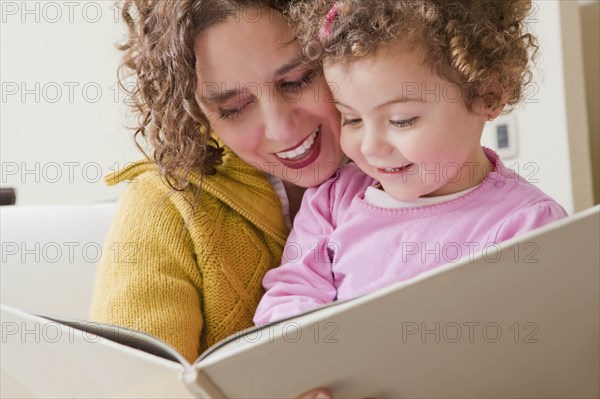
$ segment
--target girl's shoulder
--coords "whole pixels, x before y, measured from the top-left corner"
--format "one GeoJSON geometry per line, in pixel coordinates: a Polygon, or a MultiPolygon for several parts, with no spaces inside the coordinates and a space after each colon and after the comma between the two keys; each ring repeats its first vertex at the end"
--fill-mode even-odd
{"type": "Polygon", "coordinates": [[[305,196],[309,202],[317,199],[324,201],[330,205],[332,209],[338,208],[340,205],[344,208],[348,207],[354,198],[362,193],[370,186],[377,184],[377,181],[365,173],[353,162],[349,162],[338,169],[333,176],[319,186],[311,188],[306,192],[305,196]]]}
{"type": "Polygon", "coordinates": [[[338,174],[339,172],[341,178],[346,179],[355,179],[357,178],[365,181],[370,180],[374,181],[374,179],[361,170],[354,162],[350,161],[338,169],[338,174]]]}
{"type": "Polygon", "coordinates": [[[334,189],[346,192],[350,191],[351,192],[363,190],[369,186],[377,183],[378,182],[362,171],[354,162],[351,161],[342,166],[333,174],[334,175],[317,188],[324,189],[334,189]]]}

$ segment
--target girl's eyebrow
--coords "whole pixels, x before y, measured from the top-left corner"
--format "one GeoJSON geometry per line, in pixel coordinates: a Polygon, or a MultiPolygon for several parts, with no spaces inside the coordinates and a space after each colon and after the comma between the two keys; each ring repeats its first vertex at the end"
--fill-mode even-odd
{"type": "Polygon", "coordinates": [[[396,98],[388,101],[375,107],[376,110],[380,109],[388,105],[394,104],[397,103],[420,102],[425,102],[422,98],[412,97],[407,97],[403,96],[403,97],[396,98]]]}
{"type": "Polygon", "coordinates": [[[353,108],[347,105],[342,103],[336,99],[334,99],[333,102],[336,105],[338,105],[354,112],[355,112],[353,108]]]}
{"type": "MultiPolygon", "coordinates": [[[[423,99],[418,98],[414,97],[398,97],[400,98],[393,99],[384,103],[380,104],[373,108],[376,110],[378,110],[388,105],[389,105],[397,103],[420,102],[424,103],[423,99]]],[[[342,103],[338,100],[334,100],[334,104],[341,106],[355,112],[353,108],[347,105],[342,103]]]]}
{"type": "MultiPolygon", "coordinates": [[[[201,96],[200,100],[204,104],[209,106],[212,105],[222,103],[236,96],[241,95],[242,90],[236,89],[232,89],[223,91],[217,90],[209,92],[201,96]]],[[[294,69],[303,63],[303,58],[301,55],[296,57],[287,63],[277,69],[273,74],[275,79],[280,77],[290,71],[294,69]]]]}

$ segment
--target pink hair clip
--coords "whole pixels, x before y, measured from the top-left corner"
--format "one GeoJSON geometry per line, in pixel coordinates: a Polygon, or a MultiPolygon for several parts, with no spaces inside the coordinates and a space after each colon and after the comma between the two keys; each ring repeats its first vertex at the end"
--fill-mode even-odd
{"type": "Polygon", "coordinates": [[[320,39],[323,40],[328,37],[331,33],[331,29],[334,21],[337,16],[338,12],[338,1],[336,0],[327,14],[320,32],[320,39]]]}

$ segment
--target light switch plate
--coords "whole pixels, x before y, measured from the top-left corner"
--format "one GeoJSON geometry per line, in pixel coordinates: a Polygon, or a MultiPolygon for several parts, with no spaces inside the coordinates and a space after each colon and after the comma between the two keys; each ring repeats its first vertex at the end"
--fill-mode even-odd
{"type": "Polygon", "coordinates": [[[501,115],[492,121],[485,124],[481,141],[482,145],[491,148],[496,151],[503,160],[513,158],[518,155],[518,134],[516,116],[513,114],[509,114],[505,115],[501,115]]]}

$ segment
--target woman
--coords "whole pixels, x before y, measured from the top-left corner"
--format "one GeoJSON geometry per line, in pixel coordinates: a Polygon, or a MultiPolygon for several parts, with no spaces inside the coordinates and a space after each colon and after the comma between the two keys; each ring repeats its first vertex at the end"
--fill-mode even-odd
{"type": "Polygon", "coordinates": [[[143,136],[153,150],[152,156],[106,178],[110,185],[126,180],[132,181],[121,198],[98,273],[91,314],[92,320],[114,323],[150,333],[166,341],[191,361],[212,344],[252,324],[253,313],[263,293],[261,282],[266,271],[279,264],[288,231],[305,189],[327,180],[344,158],[339,146],[339,118],[321,74],[305,62],[282,13],[289,0],[192,0],[178,1],[126,0],[122,11],[129,28],[129,40],[119,48],[126,53],[122,68],[135,76],[138,85],[131,98],[140,120],[135,135],[143,136]]]}

